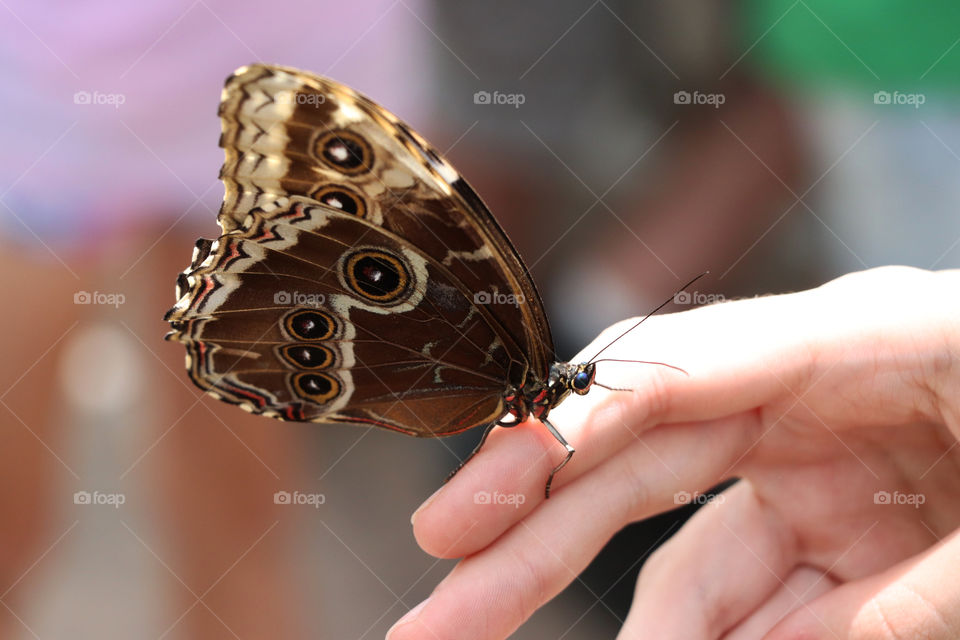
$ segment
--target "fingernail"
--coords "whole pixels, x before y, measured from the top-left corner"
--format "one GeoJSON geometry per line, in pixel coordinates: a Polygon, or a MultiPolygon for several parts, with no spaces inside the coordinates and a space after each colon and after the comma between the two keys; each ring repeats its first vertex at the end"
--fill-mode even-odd
{"type": "Polygon", "coordinates": [[[411,524],[415,524],[415,521],[418,515],[434,501],[437,496],[446,486],[442,486],[438,489],[421,504],[413,513],[410,520],[411,524]]]}
{"type": "Polygon", "coordinates": [[[428,598],[409,611],[389,629],[386,635],[386,640],[390,640],[395,630],[399,627],[414,621],[426,604],[429,602],[430,598],[428,598]]]}

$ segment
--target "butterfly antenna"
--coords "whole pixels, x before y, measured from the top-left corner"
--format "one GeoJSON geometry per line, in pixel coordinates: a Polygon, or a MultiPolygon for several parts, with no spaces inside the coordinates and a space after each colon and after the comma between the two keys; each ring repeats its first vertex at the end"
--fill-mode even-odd
{"type": "Polygon", "coordinates": [[[629,363],[650,364],[664,366],[678,371],[688,376],[690,376],[688,372],[682,368],[662,362],[637,360],[606,358],[590,361],[594,363],[605,362],[624,362],[629,363]]]}
{"type": "Polygon", "coordinates": [[[594,382],[594,385],[608,390],[613,391],[631,392],[634,390],[629,388],[613,387],[597,382],[594,382]]]}
{"type": "Polygon", "coordinates": [[[668,304],[675,298],[677,294],[685,290],[701,278],[708,274],[710,271],[705,271],[691,280],[678,290],[669,298],[662,303],[636,323],[618,336],[599,351],[588,361],[588,364],[593,362],[607,349],[636,328],[668,304]]]}

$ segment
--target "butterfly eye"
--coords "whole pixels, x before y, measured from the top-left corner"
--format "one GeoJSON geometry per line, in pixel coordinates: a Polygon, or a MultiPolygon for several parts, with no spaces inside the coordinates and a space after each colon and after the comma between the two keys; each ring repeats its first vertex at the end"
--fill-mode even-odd
{"type": "Polygon", "coordinates": [[[314,155],[328,165],[340,172],[349,175],[355,175],[367,172],[373,167],[373,155],[370,145],[361,137],[349,131],[340,130],[325,133],[318,138],[314,145],[314,155]]]}
{"type": "Polygon", "coordinates": [[[284,322],[288,334],[300,340],[326,340],[333,336],[337,327],[336,321],[329,315],[321,311],[313,310],[301,310],[288,315],[284,322]]]}
{"type": "Polygon", "coordinates": [[[289,363],[298,368],[305,369],[322,369],[331,365],[334,359],[333,352],[325,346],[320,345],[298,344],[286,345],[280,351],[282,357],[289,363]]]}
{"type": "Polygon", "coordinates": [[[574,375],[571,384],[573,391],[578,394],[585,394],[593,383],[595,376],[595,364],[588,364],[574,375]]]}
{"type": "Polygon", "coordinates": [[[409,271],[405,264],[395,256],[382,250],[361,250],[350,254],[342,261],[344,281],[351,290],[362,298],[376,303],[393,303],[405,296],[409,289],[410,281],[409,271]]]}
{"type": "Polygon", "coordinates": [[[363,218],[366,212],[366,208],[363,200],[351,190],[345,187],[338,185],[329,185],[315,191],[311,196],[316,200],[330,207],[341,210],[346,213],[363,218]]]}
{"type": "Polygon", "coordinates": [[[322,373],[300,373],[293,376],[292,381],[292,385],[296,393],[303,398],[322,405],[338,395],[340,391],[340,383],[332,376],[322,373]]]}

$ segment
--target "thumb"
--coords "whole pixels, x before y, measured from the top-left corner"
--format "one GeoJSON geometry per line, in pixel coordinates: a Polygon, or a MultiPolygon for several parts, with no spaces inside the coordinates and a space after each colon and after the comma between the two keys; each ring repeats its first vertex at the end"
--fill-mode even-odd
{"type": "Polygon", "coordinates": [[[875,640],[881,638],[923,638],[927,640],[952,640],[960,637],[960,576],[954,571],[960,560],[960,532],[955,532],[929,550],[902,562],[879,574],[842,585],[792,613],[777,625],[765,636],[764,640],[819,640],[875,640]]]}

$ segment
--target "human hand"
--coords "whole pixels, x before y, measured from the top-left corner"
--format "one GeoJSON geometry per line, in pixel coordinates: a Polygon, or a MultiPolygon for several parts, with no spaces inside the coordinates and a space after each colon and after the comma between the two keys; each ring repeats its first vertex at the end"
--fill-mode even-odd
{"type": "MultiPolygon", "coordinates": [[[[422,548],[440,558],[466,557],[423,604],[394,627],[389,638],[504,638],[574,579],[623,525],[677,507],[677,496],[702,491],[731,476],[744,479],[700,511],[645,563],[621,637],[704,639],[793,638],[955,638],[960,636],[960,545],[960,468],[958,388],[960,339],[960,273],[889,267],[849,275],[810,291],[713,305],[683,313],[653,317],[605,352],[604,356],[664,361],[687,369],[689,377],[665,367],[611,363],[598,364],[597,381],[611,386],[632,388],[632,394],[594,388],[588,396],[569,398],[549,416],[578,452],[555,480],[552,498],[543,501],[543,481],[563,453],[542,425],[530,422],[492,433],[482,451],[415,513],[414,532],[422,548]],[[477,504],[476,494],[524,495],[523,504],[477,504]]],[[[629,325],[629,321],[611,327],[581,354],[589,357],[629,325]]]]}

